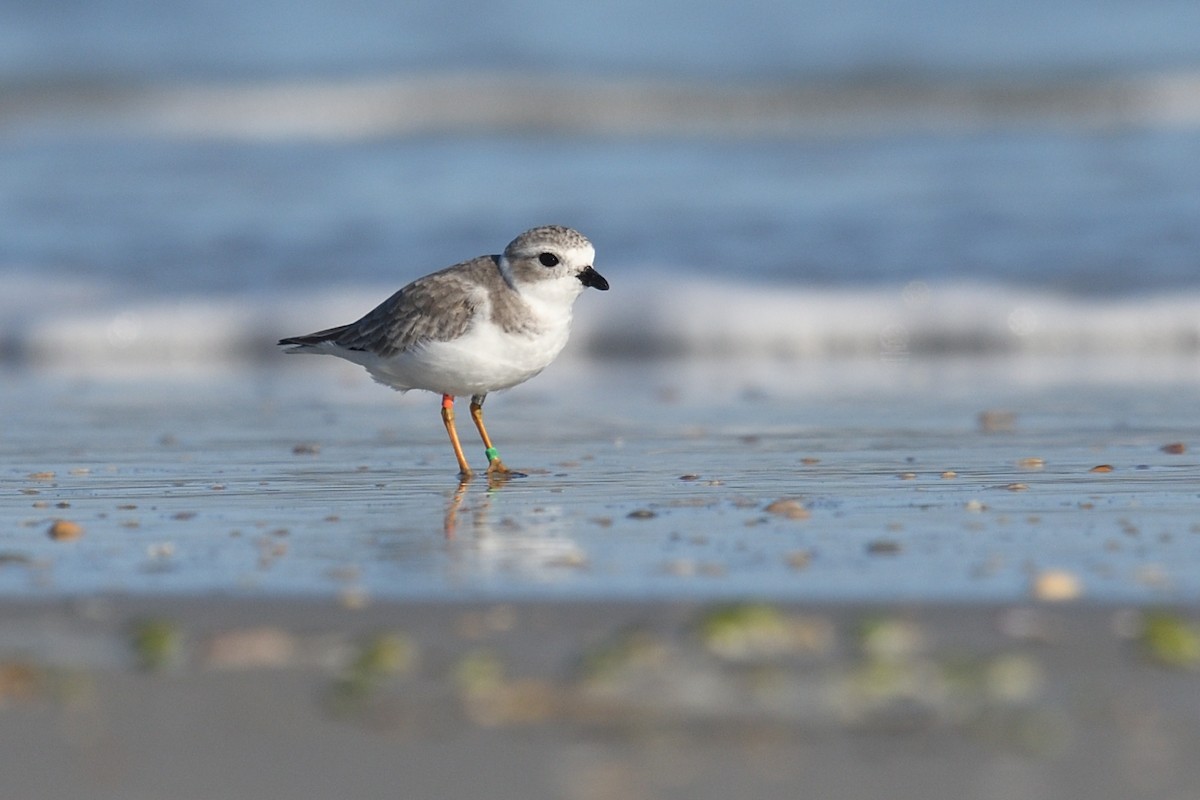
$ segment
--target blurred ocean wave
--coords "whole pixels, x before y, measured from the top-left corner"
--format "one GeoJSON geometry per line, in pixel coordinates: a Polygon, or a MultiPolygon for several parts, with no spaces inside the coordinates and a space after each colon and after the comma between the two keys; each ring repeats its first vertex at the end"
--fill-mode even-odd
{"type": "Polygon", "coordinates": [[[1101,129],[1131,127],[1200,128],[1200,69],[1123,75],[947,78],[898,74],[786,83],[764,82],[721,83],[651,79],[556,78],[514,74],[433,74],[364,79],[168,84],[93,81],[13,83],[0,88],[0,129],[11,132],[66,131],[89,134],[261,140],[289,139],[348,140],[440,134],[477,135],[528,133],[579,136],[791,137],[800,136],[865,136],[915,132],[944,132],[1031,128],[1101,129]]]}
{"type": "MultiPolygon", "coordinates": [[[[624,278],[610,295],[580,298],[574,335],[563,359],[677,362],[806,361],[830,359],[897,361],[1021,355],[1085,357],[1104,356],[1200,356],[1200,292],[1119,299],[1085,299],[1010,287],[966,283],[849,289],[751,285],[690,278],[671,279],[660,273],[644,278],[624,278]]],[[[337,291],[290,291],[280,296],[190,297],[130,302],[101,286],[74,285],[5,276],[7,292],[0,304],[0,363],[30,368],[67,368],[95,374],[118,368],[125,374],[179,368],[259,364],[294,365],[273,345],[278,338],[354,320],[391,291],[386,287],[337,291]]]]}

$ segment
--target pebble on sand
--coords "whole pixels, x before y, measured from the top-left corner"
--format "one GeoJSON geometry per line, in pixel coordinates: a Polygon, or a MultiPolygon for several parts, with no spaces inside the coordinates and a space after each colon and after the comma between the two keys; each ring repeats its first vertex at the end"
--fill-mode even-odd
{"type": "Polygon", "coordinates": [[[83,533],[83,527],[77,523],[69,520],[59,519],[53,522],[48,530],[48,535],[52,540],[59,541],[71,541],[79,539],[83,533]]]}
{"type": "Polygon", "coordinates": [[[795,499],[782,498],[769,504],[765,509],[766,512],[784,517],[788,519],[807,519],[811,516],[811,512],[795,499]]]}
{"type": "Polygon", "coordinates": [[[1035,575],[1032,582],[1031,593],[1034,599],[1051,602],[1060,602],[1078,599],[1083,593],[1082,583],[1078,576],[1068,571],[1059,569],[1051,569],[1042,571],[1035,575]]]}
{"type": "Polygon", "coordinates": [[[1152,660],[1162,665],[1175,668],[1194,670],[1200,669],[1200,631],[1186,619],[1170,612],[1153,612],[1145,615],[1139,637],[1144,652],[1152,660]]]}
{"type": "Polygon", "coordinates": [[[294,637],[286,631],[275,627],[256,628],[224,631],[213,636],[207,643],[203,659],[206,666],[217,669],[285,668],[293,663],[297,649],[297,643],[294,637]]]}
{"type": "Polygon", "coordinates": [[[786,554],[784,561],[788,567],[794,570],[802,570],[807,568],[811,563],[813,555],[809,550],[797,550],[786,554]]]}

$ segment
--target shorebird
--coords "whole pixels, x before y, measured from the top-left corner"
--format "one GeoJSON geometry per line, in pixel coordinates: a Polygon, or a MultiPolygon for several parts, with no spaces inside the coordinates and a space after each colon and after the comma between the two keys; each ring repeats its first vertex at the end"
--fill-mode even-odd
{"type": "Polygon", "coordinates": [[[354,323],[278,341],[291,353],[330,354],[363,366],[376,381],[402,392],[419,389],[442,394],[441,413],[463,480],[472,475],[455,427],[454,397],[470,396],[470,413],[485,448],[488,478],[504,478],[512,473],[503,463],[484,426],[482,407],[488,393],[519,385],[543,371],[565,347],[570,331],[573,303],[586,287],[608,290],[609,284],[593,267],[595,250],[587,238],[571,228],[553,225],[534,228],[519,235],[498,255],[479,256],[421,277],[401,289],[354,323]]]}

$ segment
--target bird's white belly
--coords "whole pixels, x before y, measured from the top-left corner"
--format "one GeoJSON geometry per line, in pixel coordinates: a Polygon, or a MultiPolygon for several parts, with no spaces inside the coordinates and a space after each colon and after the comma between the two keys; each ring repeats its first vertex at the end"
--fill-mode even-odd
{"type": "Polygon", "coordinates": [[[569,319],[566,324],[552,326],[535,333],[506,333],[495,325],[476,323],[460,338],[450,341],[425,343],[387,359],[379,359],[363,364],[377,381],[400,390],[419,389],[459,396],[480,395],[518,385],[539,373],[554,360],[566,344],[569,332],[569,319]]]}

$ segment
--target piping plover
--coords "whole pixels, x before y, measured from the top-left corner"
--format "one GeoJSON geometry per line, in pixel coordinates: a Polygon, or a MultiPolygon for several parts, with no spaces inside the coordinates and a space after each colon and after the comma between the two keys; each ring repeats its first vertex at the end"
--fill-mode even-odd
{"type": "Polygon", "coordinates": [[[574,301],[587,286],[606,291],[609,283],[593,268],[594,247],[581,233],[563,226],[544,226],[528,230],[509,243],[501,255],[480,256],[416,279],[354,323],[278,341],[292,353],[331,354],[363,366],[376,381],[400,391],[420,389],[442,394],[442,415],[463,479],[472,475],[454,426],[454,396],[471,396],[470,413],[485,447],[490,478],[508,474],[483,424],[482,405],[489,392],[513,387],[537,375],[554,360],[568,340],[574,301]]]}

